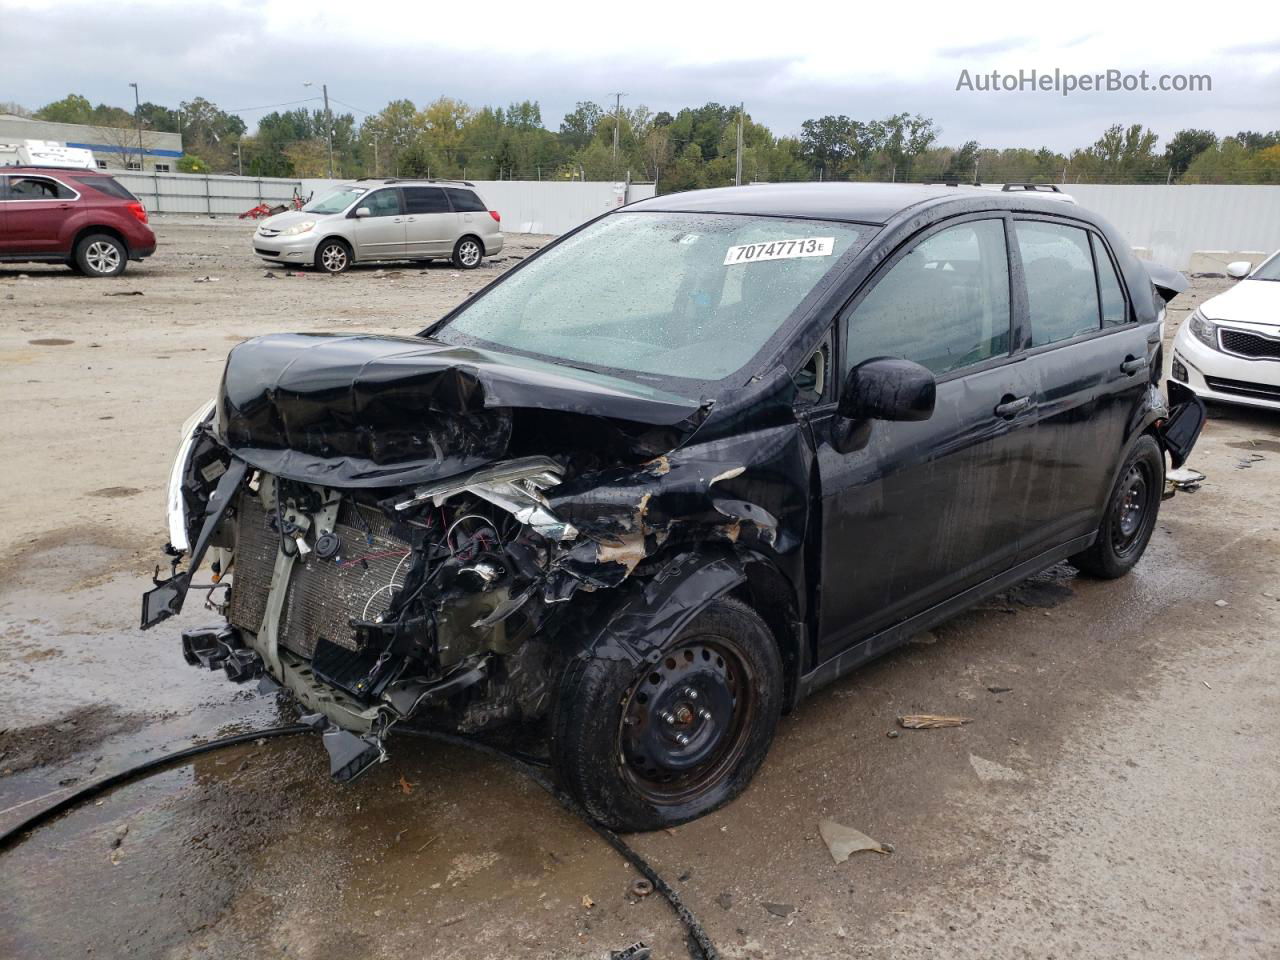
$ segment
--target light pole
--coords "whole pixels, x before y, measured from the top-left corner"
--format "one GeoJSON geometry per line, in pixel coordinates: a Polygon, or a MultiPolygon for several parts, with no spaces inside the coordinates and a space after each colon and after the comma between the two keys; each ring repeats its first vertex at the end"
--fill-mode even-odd
{"type": "Polygon", "coordinates": [[[612,155],[614,176],[616,177],[617,156],[619,144],[620,112],[620,102],[622,97],[629,95],[623,92],[618,92],[614,94],[616,99],[615,112],[615,121],[613,134],[612,155]]]}
{"type": "MultiPolygon", "coordinates": [[[[327,91],[327,84],[322,84],[322,92],[323,96],[328,156],[328,178],[332,180],[334,176],[333,155],[333,126],[327,91]]],[[[312,86],[311,82],[307,81],[302,84],[306,87],[312,86]]]]}
{"type": "Polygon", "coordinates": [[[140,99],[138,85],[135,81],[128,84],[134,89],[135,95],[135,120],[137,125],[139,152],[138,168],[141,173],[143,169],[144,149],[143,144],[142,127],[142,123],[140,111],[140,99]]]}

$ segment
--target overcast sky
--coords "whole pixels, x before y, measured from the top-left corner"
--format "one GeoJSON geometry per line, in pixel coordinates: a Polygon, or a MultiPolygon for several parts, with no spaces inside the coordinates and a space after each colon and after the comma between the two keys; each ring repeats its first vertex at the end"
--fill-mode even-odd
{"type": "Polygon", "coordinates": [[[314,96],[325,81],[337,110],[376,111],[392,99],[408,97],[420,105],[444,94],[478,105],[536,98],[551,129],[579,99],[611,103],[614,90],[626,93],[624,104],[674,112],[682,106],[745,101],[749,115],[781,134],[797,134],[804,119],[830,113],[868,119],[906,110],[935,118],[948,145],[975,138],[985,146],[1046,145],[1059,150],[1090,143],[1111,123],[1143,122],[1165,137],[1184,127],[1204,127],[1221,134],[1280,127],[1280,21],[1274,0],[1235,0],[1218,4],[1130,4],[1076,0],[1064,16],[1045,16],[1045,5],[998,1],[982,9],[955,3],[725,3],[539,4],[496,2],[450,5],[404,2],[324,4],[325,10],[278,2],[177,4],[0,0],[0,98],[34,108],[75,91],[95,102],[132,106],[131,81],[137,81],[144,99],[171,105],[199,94],[241,114],[252,129],[265,107],[314,96]],[[955,89],[961,74],[1055,69],[1082,74],[1103,71],[1210,74],[1212,92],[982,93],[955,89]]]}

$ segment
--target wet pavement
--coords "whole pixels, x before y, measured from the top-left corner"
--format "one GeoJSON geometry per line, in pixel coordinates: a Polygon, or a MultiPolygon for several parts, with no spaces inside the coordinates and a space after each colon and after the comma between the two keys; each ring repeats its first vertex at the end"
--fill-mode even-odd
{"type": "MultiPolygon", "coordinates": [[[[630,839],[685,897],[726,957],[1280,957],[1280,539],[1280,416],[1216,407],[1191,464],[1208,476],[1200,490],[1165,503],[1149,552],[1132,575],[1114,583],[1085,580],[1064,564],[964,614],[817,694],[786,719],[758,779],[738,802],[693,824],[630,839]],[[837,866],[817,833],[825,816],[894,846],[889,856],[861,852],[837,866]],[[958,729],[901,730],[894,718],[914,712],[971,717],[958,729]]],[[[679,925],[661,898],[631,895],[636,873],[538,787],[497,760],[427,741],[395,743],[390,760],[350,787],[331,784],[320,743],[298,736],[215,752],[120,788],[59,818],[0,856],[0,958],[137,957],[599,958],[643,938],[661,959],[687,957],[679,925]]],[[[91,492],[120,487],[153,490],[166,465],[157,461],[134,477],[114,466],[80,479],[79,515],[49,521],[47,531],[6,542],[0,569],[0,830],[87,780],[212,736],[291,722],[290,706],[182,662],[176,634],[203,621],[197,595],[180,622],[137,631],[138,599],[155,559],[159,502],[137,507],[138,496],[91,492]]]]}

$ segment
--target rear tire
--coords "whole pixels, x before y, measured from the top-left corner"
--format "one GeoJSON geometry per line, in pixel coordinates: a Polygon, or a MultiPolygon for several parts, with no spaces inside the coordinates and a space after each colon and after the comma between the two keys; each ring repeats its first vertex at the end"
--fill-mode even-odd
{"type": "Polygon", "coordinates": [[[327,273],[336,275],[344,272],[349,269],[353,261],[353,254],[350,246],[340,239],[327,239],[317,247],[315,257],[315,267],[327,273]]]}
{"type": "Polygon", "coordinates": [[[665,644],[661,660],[636,666],[625,660],[599,658],[573,659],[562,674],[553,715],[552,758],[560,778],[593,817],[617,831],[634,832],[675,825],[702,816],[733,800],[745,789],[763,761],[776,730],[783,694],[783,666],[775,639],[763,620],[751,609],[735,599],[718,598],[698,613],[690,624],[665,644]]]}
{"type": "Polygon", "coordinates": [[[484,253],[483,246],[476,237],[467,235],[461,238],[456,242],[452,257],[453,265],[459,269],[476,269],[482,261],[484,253]]]}
{"type": "Polygon", "coordinates": [[[1083,572],[1102,579],[1115,579],[1128,573],[1143,555],[1156,524],[1164,485],[1164,453],[1156,441],[1150,434],[1143,434],[1134,445],[1120,470],[1117,482],[1109,498],[1093,546],[1069,558],[1071,563],[1083,572]]]}
{"type": "Polygon", "coordinates": [[[106,234],[91,234],[80,240],[75,249],[74,258],[76,270],[86,276],[97,278],[118,276],[124,272],[128,263],[127,251],[123,243],[114,237],[106,234]]]}

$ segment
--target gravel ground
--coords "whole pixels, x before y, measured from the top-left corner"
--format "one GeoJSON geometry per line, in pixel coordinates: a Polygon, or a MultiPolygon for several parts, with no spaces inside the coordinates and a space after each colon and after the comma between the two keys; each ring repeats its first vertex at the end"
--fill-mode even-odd
{"type": "MultiPolygon", "coordinates": [[[[638,836],[633,842],[680,890],[727,957],[1274,958],[1280,955],[1280,642],[1279,416],[1216,407],[1191,463],[1209,476],[1201,491],[1167,501],[1146,559],[1123,581],[1090,582],[1064,566],[948,623],[812,698],[789,717],[755,785],[731,807],[674,831],[638,836]],[[826,816],[894,846],[834,865],[816,830],[826,816]],[[963,713],[974,721],[958,730],[897,731],[893,718],[909,712],[963,713]]],[[[115,281],[89,281],[57,268],[0,268],[0,632],[0,829],[82,780],[206,735],[281,721],[287,707],[182,664],[174,625],[138,632],[137,604],[163,540],[162,491],[179,424],[214,389],[230,343],[273,330],[414,332],[544,241],[510,236],[502,261],[465,274],[444,266],[358,269],[339,279],[265,269],[247,253],[250,226],[236,222],[161,219],[159,254],[115,281]]],[[[0,957],[140,957],[599,958],[643,937],[661,959],[686,956],[677,923],[659,899],[628,896],[634,873],[536,788],[493,761],[427,743],[400,744],[389,761],[349,788],[328,783],[323,750],[311,741],[274,741],[205,757],[125,788],[54,823],[5,856],[0,875],[0,957]]],[[[1169,335],[1194,303],[1227,284],[1201,278],[1172,314],[1169,335]]],[[[180,623],[202,622],[196,601],[180,623]]]]}

